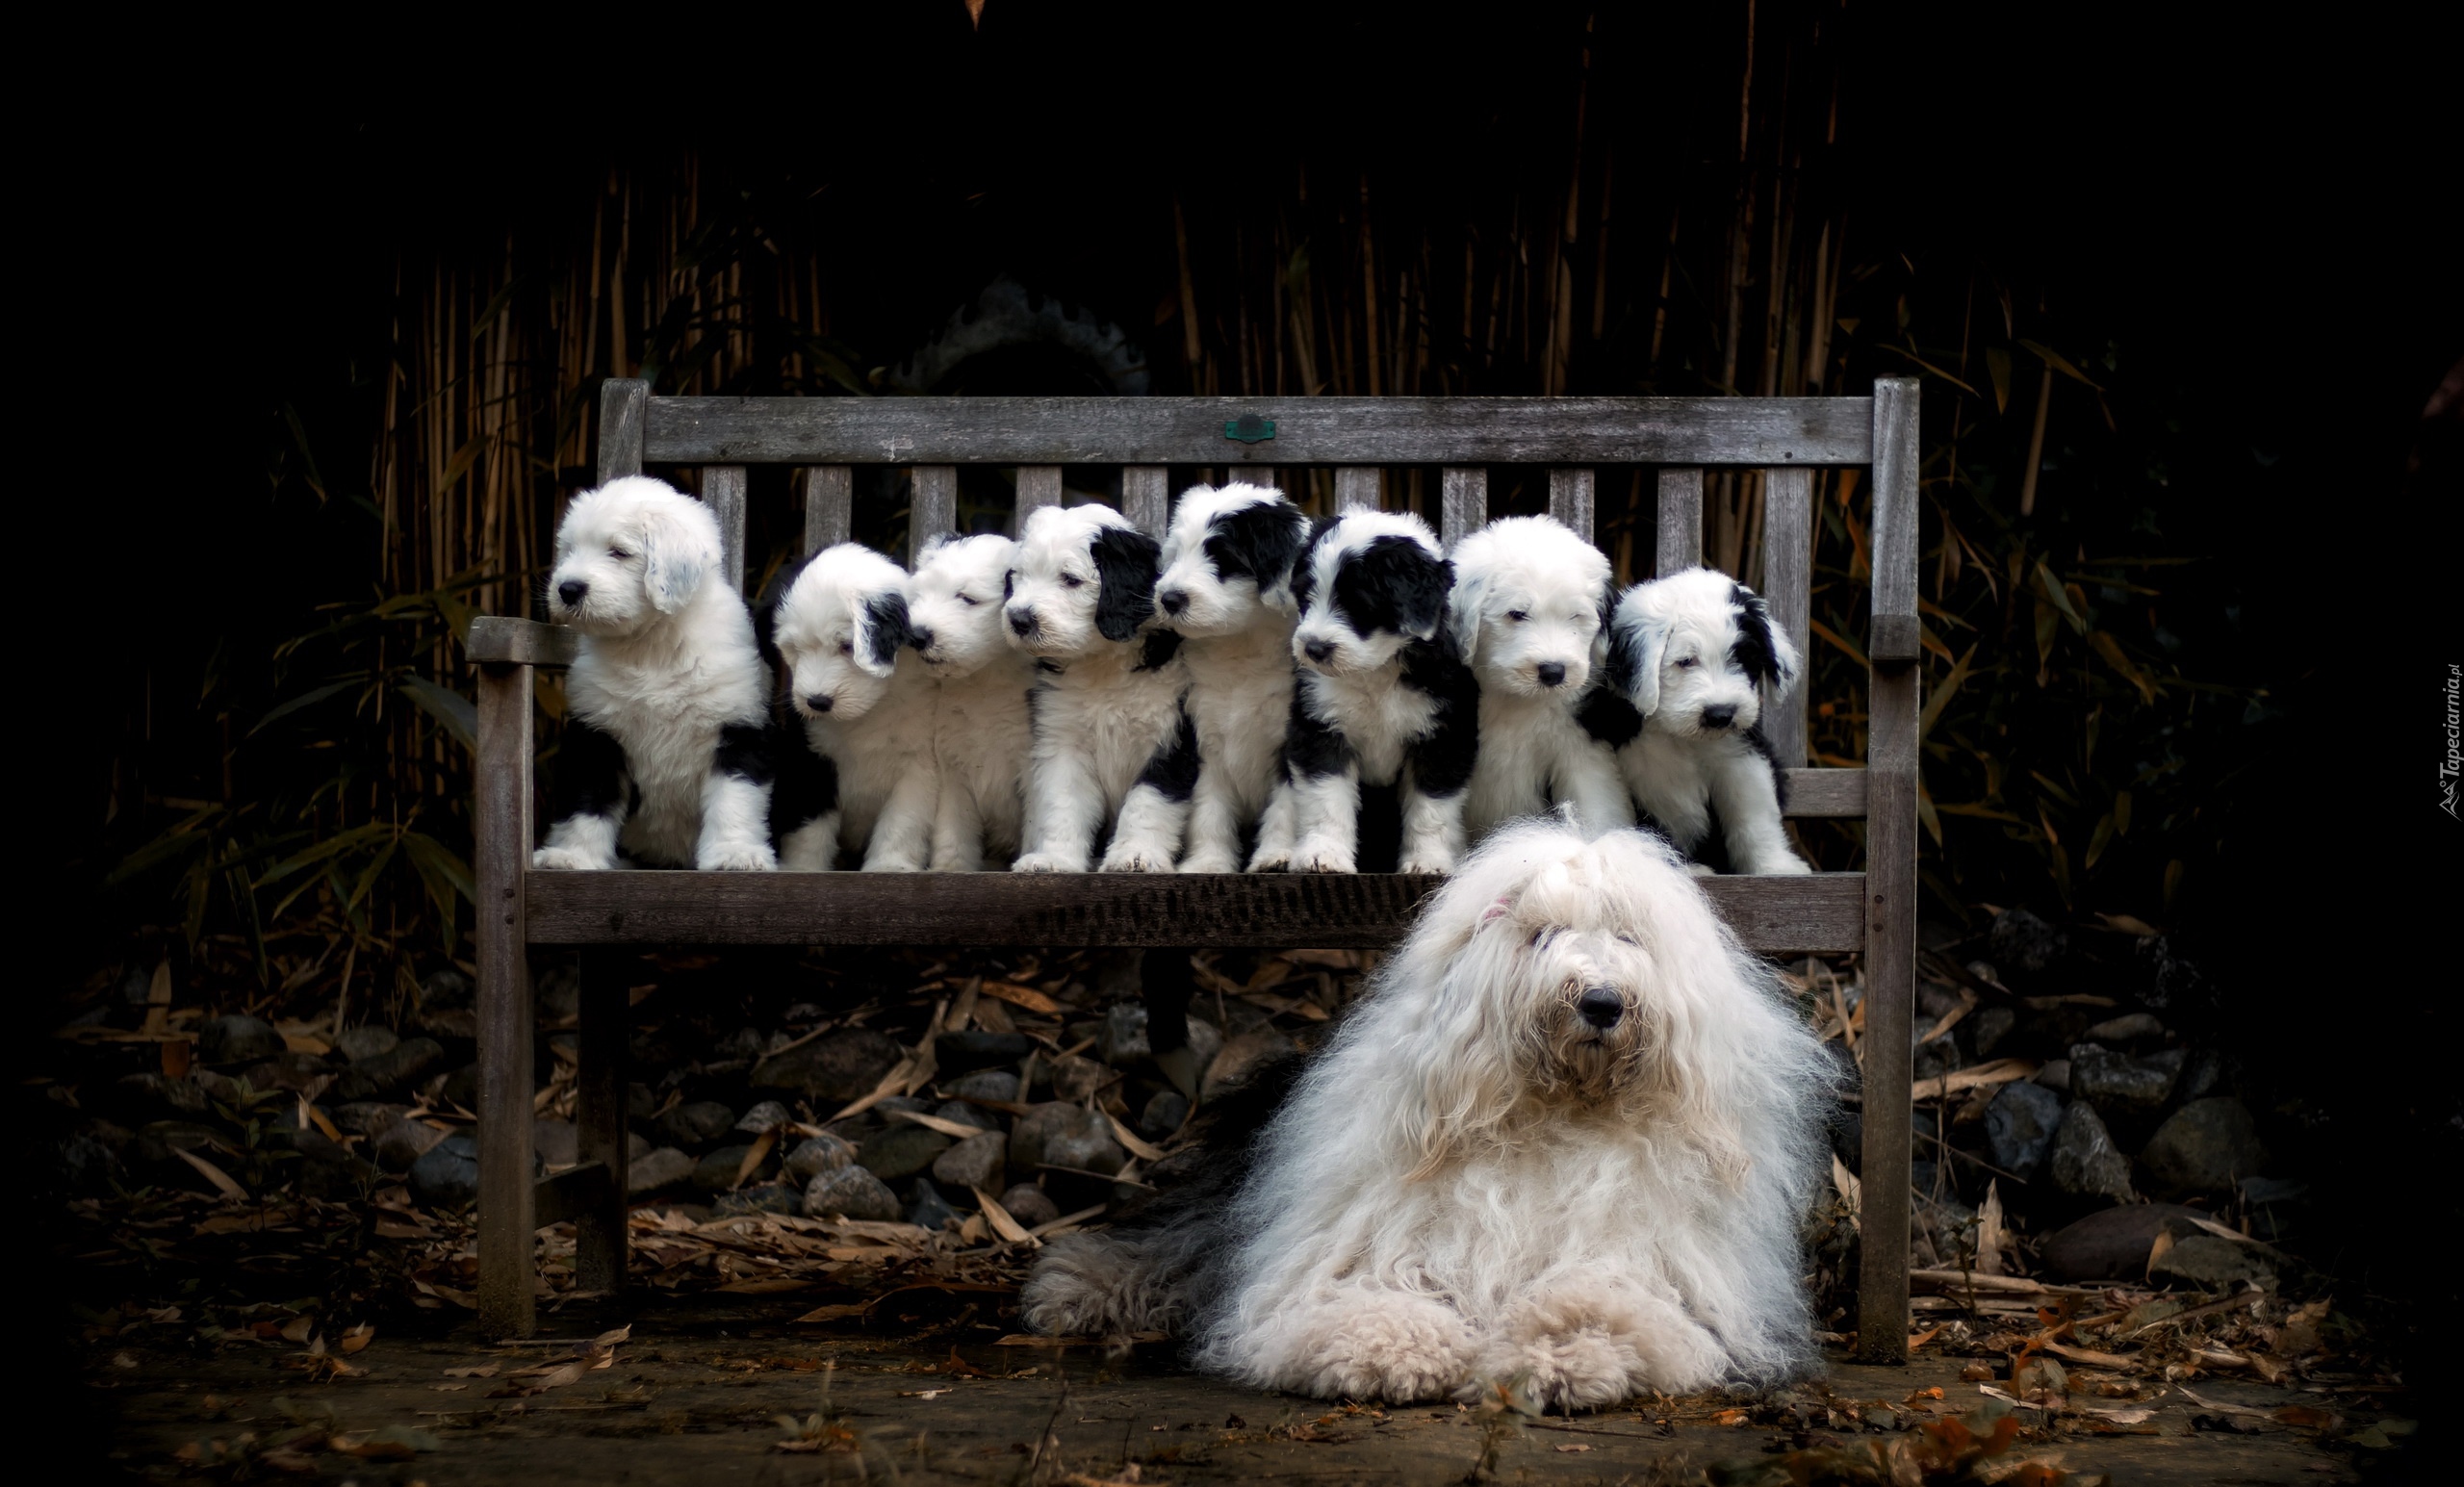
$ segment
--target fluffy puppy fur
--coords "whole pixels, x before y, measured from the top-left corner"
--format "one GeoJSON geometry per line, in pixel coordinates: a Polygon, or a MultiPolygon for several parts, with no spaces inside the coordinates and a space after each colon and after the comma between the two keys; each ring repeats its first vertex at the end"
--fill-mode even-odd
{"type": "Polygon", "coordinates": [[[926,550],[910,584],[911,645],[940,691],[932,726],[932,750],[939,774],[938,802],[932,832],[931,863],[936,870],[979,871],[988,859],[1005,864],[1020,848],[1023,769],[1033,744],[1028,694],[1035,676],[1033,660],[1007,642],[1003,616],[1005,580],[1015,560],[1016,545],[1004,535],[988,534],[939,541],[926,550]]]}
{"type": "Polygon", "coordinates": [[[1108,506],[1039,507],[1027,521],[1009,577],[1005,613],[1009,641],[1035,661],[1038,680],[1030,696],[1033,745],[1027,760],[1022,851],[1013,865],[1015,871],[1085,872],[1106,827],[1113,833],[1100,865],[1106,871],[1171,871],[1180,847],[1196,770],[1194,731],[1181,703],[1188,677],[1176,654],[1179,636],[1142,628],[1152,615],[1159,545],[1108,506]]]}
{"type": "Polygon", "coordinates": [[[938,686],[919,658],[905,655],[911,637],[907,574],[892,560],[853,542],[828,548],[782,571],[763,597],[762,642],[786,673],[789,703],[809,749],[835,768],[834,801],[783,792],[779,810],[781,862],[791,871],[834,869],[842,850],[860,853],[866,871],[916,871],[928,867],[938,781],[931,736],[938,686]]]}
{"type": "Polygon", "coordinates": [[[624,477],[574,498],[557,533],[555,566],[546,584],[550,617],[580,632],[578,651],[566,680],[569,714],[552,794],[552,828],[532,861],[540,869],[611,869],[621,852],[640,862],[703,869],[767,869],[777,866],[766,830],[773,776],[763,734],[766,684],[743,597],[716,577],[722,550],[718,525],[706,506],[652,477],[624,477]]]}
{"type": "Polygon", "coordinates": [[[1320,525],[1296,565],[1291,584],[1300,613],[1291,646],[1300,666],[1285,736],[1285,805],[1270,808],[1249,869],[1355,872],[1359,856],[1361,786],[1397,785],[1402,816],[1399,871],[1448,873],[1463,850],[1463,793],[1480,751],[1477,686],[1446,622],[1453,573],[1425,524],[1410,514],[1361,510],[1320,525]]]}
{"type": "Polygon", "coordinates": [[[1262,1134],[1238,1197],[1158,1227],[1076,1237],[1050,1245],[1021,1295],[1029,1324],[1057,1333],[1119,1333],[1191,1317],[1197,1363],[1251,1386],[1397,1402],[1465,1396],[1502,1384],[1534,1407],[1604,1407],[1640,1393],[1779,1379],[1804,1368],[1814,1355],[1797,1233],[1819,1173],[1816,1102],[1831,1076],[1820,1048],[1762,966],[1736,943],[1662,841],[1633,831],[1590,837],[1559,822],[1537,820],[1502,829],[1461,866],[1262,1134]]]}
{"type": "Polygon", "coordinates": [[[1799,681],[1800,660],[1786,634],[1771,626],[1765,601],[1723,574],[1698,567],[1633,587],[1621,598],[1611,622],[1610,682],[1640,715],[1639,728],[1618,752],[1624,777],[1643,810],[1681,852],[1691,855],[1719,828],[1732,872],[1802,875],[1811,870],[1790,844],[1784,824],[1784,782],[1760,723],[1762,706],[1785,698],[1799,681]]]}
{"type": "MultiPolygon", "coordinates": [[[[1194,729],[1198,764],[1181,872],[1240,872],[1250,833],[1275,797],[1294,686],[1292,568],[1310,531],[1308,518],[1271,488],[1235,482],[1219,488],[1198,485],[1182,494],[1163,548],[1156,592],[1157,625],[1183,637],[1182,654],[1190,678],[1186,705],[1194,729]]],[[[1290,823],[1278,822],[1275,833],[1290,840],[1290,823]]]]}

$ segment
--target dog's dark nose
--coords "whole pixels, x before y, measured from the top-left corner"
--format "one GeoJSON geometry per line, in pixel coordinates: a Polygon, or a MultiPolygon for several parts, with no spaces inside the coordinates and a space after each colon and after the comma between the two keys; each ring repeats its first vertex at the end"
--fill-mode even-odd
{"type": "Polygon", "coordinates": [[[830,712],[833,706],[833,700],[828,694],[811,694],[806,700],[808,707],[814,712],[830,712]]]}
{"type": "Polygon", "coordinates": [[[1185,591],[1174,589],[1165,591],[1158,595],[1158,603],[1167,614],[1177,615],[1184,611],[1188,604],[1188,596],[1185,591]]]}
{"type": "Polygon", "coordinates": [[[1008,613],[1008,620],[1013,632],[1021,637],[1029,635],[1035,628],[1035,622],[1031,611],[1012,609],[1008,613]]]}
{"type": "Polygon", "coordinates": [[[1702,725],[1707,729],[1727,729],[1733,721],[1738,708],[1733,705],[1720,705],[1705,707],[1701,713],[1702,725]]]}
{"type": "Polygon", "coordinates": [[[1604,987],[1592,987],[1585,989],[1578,1004],[1578,1013],[1588,1024],[1604,1031],[1613,1027],[1621,1020],[1625,1011],[1623,1000],[1614,989],[1604,987]]]}
{"type": "Polygon", "coordinates": [[[910,640],[911,646],[920,653],[928,651],[935,641],[935,634],[930,628],[911,626],[910,640]]]}
{"type": "Polygon", "coordinates": [[[1305,643],[1303,649],[1309,659],[1322,663],[1331,659],[1337,649],[1332,642],[1323,640],[1312,640],[1305,643]]]}
{"type": "Polygon", "coordinates": [[[1551,662],[1539,665],[1536,669],[1537,679],[1543,686],[1555,687],[1563,682],[1565,676],[1565,667],[1559,663],[1551,662]]]}
{"type": "Polygon", "coordinates": [[[557,595],[564,604],[569,607],[578,605],[588,593],[588,584],[582,580],[571,579],[558,584],[557,595]]]}

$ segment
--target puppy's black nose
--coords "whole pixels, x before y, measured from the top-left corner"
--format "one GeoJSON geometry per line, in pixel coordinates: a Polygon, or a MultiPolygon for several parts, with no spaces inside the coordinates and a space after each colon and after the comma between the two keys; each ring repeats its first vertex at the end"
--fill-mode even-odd
{"type": "Polygon", "coordinates": [[[1035,627],[1035,622],[1031,612],[1015,610],[1008,611],[1008,620],[1013,632],[1021,637],[1029,635],[1035,627]]]}
{"type": "Polygon", "coordinates": [[[1614,989],[1604,987],[1592,987],[1585,989],[1578,1004],[1579,1013],[1588,1024],[1604,1031],[1613,1027],[1621,1020],[1625,1011],[1623,1000],[1614,989]]]}
{"type": "Polygon", "coordinates": [[[578,606],[588,593],[588,584],[582,580],[569,579],[559,584],[557,588],[558,597],[567,607],[578,606]]]}
{"type": "Polygon", "coordinates": [[[1551,662],[1539,665],[1536,669],[1536,676],[1541,684],[1548,687],[1555,687],[1563,682],[1565,676],[1565,667],[1559,663],[1551,662]]]}
{"type": "Polygon", "coordinates": [[[1177,615],[1184,611],[1188,604],[1188,595],[1183,591],[1175,589],[1165,591],[1158,595],[1158,603],[1167,614],[1177,615]]]}
{"type": "Polygon", "coordinates": [[[806,699],[808,706],[814,712],[829,712],[833,706],[833,700],[828,694],[812,694],[806,699]]]}
{"type": "Polygon", "coordinates": [[[910,645],[920,653],[930,650],[935,640],[935,633],[929,628],[911,626],[910,645]]]}
{"type": "Polygon", "coordinates": [[[1705,707],[1701,713],[1702,725],[1707,729],[1725,729],[1733,722],[1737,709],[1734,705],[1720,705],[1705,707]]]}
{"type": "Polygon", "coordinates": [[[1337,649],[1332,642],[1323,640],[1313,640],[1305,643],[1303,648],[1306,654],[1311,660],[1322,663],[1331,659],[1337,649]]]}

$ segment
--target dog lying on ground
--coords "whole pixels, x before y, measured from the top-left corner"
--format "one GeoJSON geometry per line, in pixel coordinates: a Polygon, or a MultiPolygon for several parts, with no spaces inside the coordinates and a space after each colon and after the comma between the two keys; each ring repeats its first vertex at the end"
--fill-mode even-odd
{"type": "Polygon", "coordinates": [[[1612,686],[1633,705],[1641,726],[1617,753],[1625,779],[1645,814],[1683,854],[1696,854],[1718,829],[1731,872],[1803,875],[1811,870],[1791,845],[1784,824],[1784,780],[1760,723],[1763,705],[1784,700],[1799,681],[1800,660],[1786,634],[1771,626],[1765,601],[1723,574],[1697,567],[1633,587],[1622,597],[1612,619],[1608,669],[1612,686]]]}
{"type": "Polygon", "coordinates": [[[1008,537],[988,534],[940,541],[927,549],[911,581],[910,644],[940,690],[932,727],[932,748],[940,785],[932,834],[931,864],[936,871],[975,871],[989,861],[1005,867],[1020,847],[1024,766],[1033,743],[1028,693],[1036,677],[1032,660],[1005,640],[1004,585],[1017,550],[1008,537]]]}
{"type": "Polygon", "coordinates": [[[568,716],[552,793],[551,829],[532,859],[539,869],[607,869],[619,866],[619,855],[652,865],[717,870],[769,869],[778,865],[766,829],[774,775],[764,738],[767,684],[745,602],[717,573],[723,552],[718,526],[708,507],[654,478],[631,475],[574,498],[559,527],[546,603],[551,618],[580,632],[578,653],[566,677],[568,716]]]}
{"type": "Polygon", "coordinates": [[[1532,1409],[1603,1407],[1640,1394],[1780,1380],[1814,1358],[1797,1234],[1823,1150],[1816,1106],[1831,1076],[1822,1051],[1762,965],[1736,943],[1663,841],[1637,831],[1586,834],[1546,819],[1502,828],[1464,862],[1254,1141],[1220,1153],[1239,1174],[1230,1201],[1157,1203],[1155,1217],[1052,1243],[1020,1295],[1027,1323],[1045,1333],[1112,1335],[1183,1325],[1199,1366],[1255,1387],[1391,1402],[1474,1397],[1502,1385],[1532,1409]]]}

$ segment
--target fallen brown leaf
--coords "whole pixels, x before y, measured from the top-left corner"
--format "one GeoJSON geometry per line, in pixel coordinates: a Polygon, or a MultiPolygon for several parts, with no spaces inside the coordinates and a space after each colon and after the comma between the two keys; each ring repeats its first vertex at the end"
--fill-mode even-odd
{"type": "Polygon", "coordinates": [[[216,1165],[185,1149],[172,1147],[173,1153],[205,1177],[225,1197],[245,1202],[249,1195],[245,1189],[216,1165]]]}

